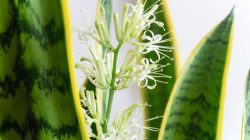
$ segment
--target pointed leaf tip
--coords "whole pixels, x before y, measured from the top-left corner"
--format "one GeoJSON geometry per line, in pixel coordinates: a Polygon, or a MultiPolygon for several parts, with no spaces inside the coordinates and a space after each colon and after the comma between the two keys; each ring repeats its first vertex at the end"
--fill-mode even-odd
{"type": "Polygon", "coordinates": [[[195,136],[196,139],[204,139],[204,138],[213,140],[222,139],[222,124],[225,96],[226,78],[229,64],[232,41],[232,32],[233,14],[232,10],[230,14],[203,38],[192,53],[184,67],[184,69],[178,78],[177,82],[175,84],[166,108],[159,135],[157,140],[163,140],[168,139],[172,140],[179,139],[191,139],[195,136]],[[213,60],[220,60],[216,62],[213,60]]]}
{"type": "Polygon", "coordinates": [[[234,14],[234,12],[236,5],[235,3],[228,16],[228,17],[231,16],[235,15],[234,14]]]}

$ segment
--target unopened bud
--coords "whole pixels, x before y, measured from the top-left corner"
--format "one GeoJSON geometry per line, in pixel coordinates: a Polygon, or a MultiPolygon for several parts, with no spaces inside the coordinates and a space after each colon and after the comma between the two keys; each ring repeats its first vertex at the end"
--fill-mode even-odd
{"type": "Polygon", "coordinates": [[[121,39],[121,35],[119,27],[119,23],[118,20],[119,22],[118,15],[119,14],[115,13],[113,15],[115,28],[116,36],[117,40],[120,41],[121,39]]]}

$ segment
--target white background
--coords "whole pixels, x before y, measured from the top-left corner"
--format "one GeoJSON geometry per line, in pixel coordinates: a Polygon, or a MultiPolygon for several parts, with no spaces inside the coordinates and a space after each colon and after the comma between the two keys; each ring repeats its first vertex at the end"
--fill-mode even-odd
{"type": "MultiPolygon", "coordinates": [[[[240,140],[243,98],[245,83],[245,81],[250,64],[250,0],[176,0],[169,0],[168,2],[171,16],[174,25],[174,29],[180,49],[178,50],[180,53],[182,66],[195,46],[204,35],[228,14],[233,6],[236,5],[235,14],[235,35],[228,76],[226,101],[225,104],[224,123],[223,130],[223,140],[240,140]]],[[[97,0],[71,0],[69,1],[71,12],[71,16],[72,26],[79,28],[79,24],[85,26],[88,21],[94,21],[95,17],[96,7],[97,0]],[[88,19],[88,14],[90,18],[88,19]]],[[[121,91],[115,95],[113,107],[114,112],[133,103],[139,102],[140,95],[138,90],[135,85],[128,90],[121,91]]],[[[73,41],[75,60],[77,63],[81,55],[88,56],[87,50],[82,43],[78,40],[77,33],[73,32],[73,41]]],[[[123,4],[126,0],[113,0],[113,11],[120,12],[123,4]]],[[[77,71],[77,78],[80,85],[84,77],[81,71],[77,71]]],[[[135,2],[135,0],[130,0],[130,2],[135,2]]]]}

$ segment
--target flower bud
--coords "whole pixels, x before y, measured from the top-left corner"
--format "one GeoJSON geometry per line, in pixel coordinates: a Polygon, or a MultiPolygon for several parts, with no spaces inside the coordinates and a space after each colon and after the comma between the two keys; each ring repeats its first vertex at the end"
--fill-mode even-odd
{"type": "Polygon", "coordinates": [[[96,21],[95,24],[96,29],[99,37],[103,45],[104,43],[105,45],[105,42],[103,34],[101,27],[101,26],[100,22],[96,21]]]}
{"type": "Polygon", "coordinates": [[[113,14],[115,29],[116,37],[119,42],[121,39],[121,35],[119,27],[119,21],[118,23],[119,18],[118,20],[118,14],[116,13],[113,14]]]}
{"type": "Polygon", "coordinates": [[[123,6],[122,17],[122,37],[124,35],[125,31],[125,26],[127,19],[126,20],[129,8],[129,5],[127,4],[125,4],[124,8],[123,6]]]}
{"type": "Polygon", "coordinates": [[[101,28],[103,35],[105,43],[106,46],[104,46],[109,48],[111,45],[108,31],[107,27],[105,23],[102,23],[101,26],[101,28]]]}

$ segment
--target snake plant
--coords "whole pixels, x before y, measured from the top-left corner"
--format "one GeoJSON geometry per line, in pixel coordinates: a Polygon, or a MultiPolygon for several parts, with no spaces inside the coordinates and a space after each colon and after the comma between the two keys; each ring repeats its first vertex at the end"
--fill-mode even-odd
{"type": "MultiPolygon", "coordinates": [[[[85,86],[80,88],[80,96],[77,88],[71,41],[71,28],[67,1],[61,0],[35,0],[0,0],[0,7],[0,140],[33,140],[37,139],[46,140],[87,140],[91,138],[102,139],[116,139],[131,140],[141,138],[142,128],[153,130],[161,125],[160,133],[149,131],[145,137],[149,139],[172,140],[201,139],[206,140],[221,139],[223,108],[224,104],[226,80],[232,42],[233,11],[209,33],[204,37],[194,50],[179,76],[179,62],[176,40],[165,0],[145,0],[146,4],[138,0],[136,5],[126,4],[123,9],[120,21],[117,13],[112,14],[112,0],[98,0],[97,20],[94,26],[96,33],[83,31],[82,37],[86,39],[87,34],[97,45],[89,49],[92,54],[93,59],[83,57],[77,67],[84,71],[89,80],[85,86]],[[110,124],[110,117],[114,92],[126,88],[136,82],[142,89],[142,97],[151,107],[147,108],[145,120],[158,119],[147,122],[146,126],[140,126],[137,111],[146,106],[139,104],[133,105],[127,108],[110,124]],[[125,42],[137,48],[129,51],[122,66],[118,69],[117,62],[119,51],[125,42]],[[116,37],[118,44],[113,45],[110,40],[110,28],[112,15],[114,22],[116,37]],[[164,113],[163,120],[158,116],[164,113]]],[[[244,128],[242,132],[243,139],[248,139],[248,97],[246,93],[246,113],[243,120],[244,128]]]]}

